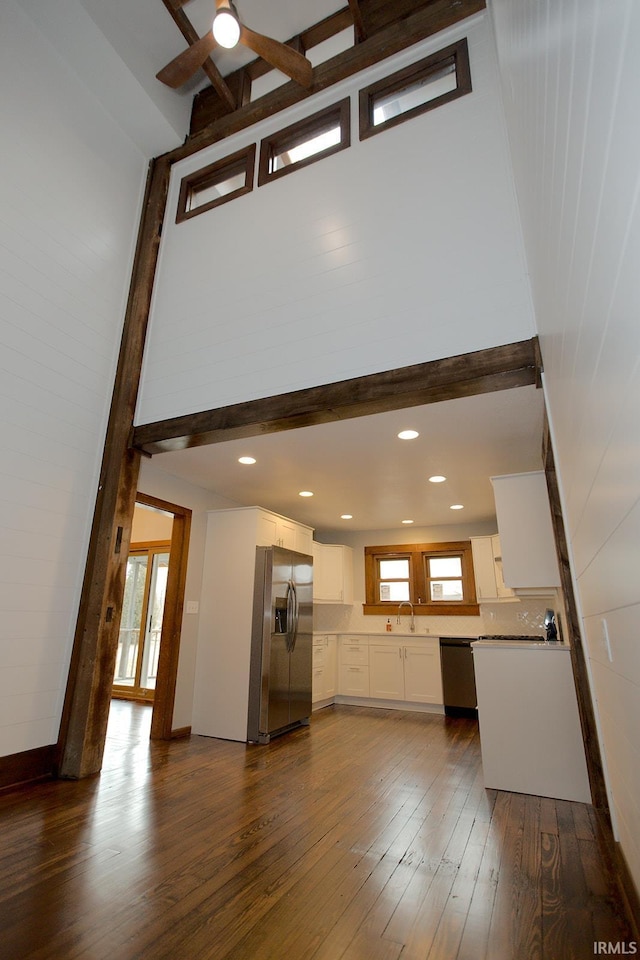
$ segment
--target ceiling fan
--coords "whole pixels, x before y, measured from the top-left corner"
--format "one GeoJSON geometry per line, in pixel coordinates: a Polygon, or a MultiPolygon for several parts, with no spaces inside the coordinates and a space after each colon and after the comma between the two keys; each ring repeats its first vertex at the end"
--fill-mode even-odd
{"type": "MultiPolygon", "coordinates": [[[[239,43],[247,47],[271,65],[304,87],[311,87],[313,67],[310,61],[291,47],[281,42],[253,31],[240,22],[233,0],[216,0],[216,10],[211,30],[176,57],[156,75],[158,80],[175,89],[187,82],[204,63],[209,55],[218,44],[230,50],[239,43]]],[[[181,4],[187,0],[178,0],[181,4]]]]}

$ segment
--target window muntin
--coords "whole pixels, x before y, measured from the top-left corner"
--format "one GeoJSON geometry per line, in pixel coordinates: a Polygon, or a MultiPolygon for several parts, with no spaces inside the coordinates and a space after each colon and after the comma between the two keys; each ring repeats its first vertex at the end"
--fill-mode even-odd
{"type": "Polygon", "coordinates": [[[249,192],[253,189],[253,178],[255,163],[256,144],[252,144],[247,148],[220,160],[184,178],[181,182],[176,223],[192,217],[249,192]]]}
{"type": "Polygon", "coordinates": [[[350,101],[348,98],[261,141],[258,177],[259,186],[346,148],[350,145],[350,101]]]}
{"type": "Polygon", "coordinates": [[[449,543],[370,547],[365,547],[365,569],[366,591],[365,613],[382,614],[403,601],[413,602],[415,613],[437,615],[444,614],[477,615],[479,611],[476,596],[470,541],[458,541],[449,543]]]}
{"type": "Polygon", "coordinates": [[[376,133],[471,92],[471,84],[467,40],[462,40],[360,91],[360,140],[364,139],[376,133]]]}

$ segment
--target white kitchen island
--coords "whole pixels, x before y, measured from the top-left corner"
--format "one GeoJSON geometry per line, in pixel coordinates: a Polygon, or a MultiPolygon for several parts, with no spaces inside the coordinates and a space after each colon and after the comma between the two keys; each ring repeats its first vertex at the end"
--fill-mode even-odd
{"type": "Polygon", "coordinates": [[[560,799],[591,803],[591,798],[569,649],[566,644],[532,641],[480,640],[472,643],[478,704],[479,727],[485,787],[560,799]]]}

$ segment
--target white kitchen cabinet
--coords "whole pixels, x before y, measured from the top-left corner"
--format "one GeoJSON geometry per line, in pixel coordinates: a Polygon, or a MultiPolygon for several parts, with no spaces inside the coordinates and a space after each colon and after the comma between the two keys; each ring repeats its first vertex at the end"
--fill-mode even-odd
{"type": "Polygon", "coordinates": [[[422,641],[418,644],[407,644],[404,647],[405,699],[410,702],[419,702],[433,704],[443,704],[442,677],[439,644],[439,639],[422,641]]]}
{"type": "Polygon", "coordinates": [[[340,641],[339,656],[339,678],[338,689],[340,694],[350,697],[369,697],[369,651],[368,640],[364,638],[342,637],[340,641]]]}
{"type": "Polygon", "coordinates": [[[484,787],[583,803],[591,803],[591,796],[569,647],[563,644],[541,642],[485,640],[472,643],[477,695],[484,787]]]}
{"type": "Polygon", "coordinates": [[[498,527],[502,550],[504,583],[515,590],[543,593],[548,592],[553,593],[560,584],[559,570],[545,475],[543,471],[492,477],[498,527]]]}
{"type": "Polygon", "coordinates": [[[337,687],[337,640],[336,636],[315,634],[313,640],[313,665],[312,688],[312,700],[313,704],[332,702],[335,696],[337,687]]]}
{"type": "Polygon", "coordinates": [[[334,544],[325,544],[314,541],[312,546],[314,562],[314,575],[313,598],[316,603],[334,603],[353,604],[353,551],[349,546],[334,544]]]}
{"type": "Polygon", "coordinates": [[[516,599],[516,595],[512,589],[504,584],[502,569],[502,556],[500,539],[499,535],[471,538],[473,561],[477,598],[479,602],[516,599]]]}
{"type": "Polygon", "coordinates": [[[441,671],[438,639],[428,638],[414,642],[378,642],[377,638],[371,638],[369,648],[370,695],[375,698],[434,704],[443,704],[441,671]]]}
{"type": "Polygon", "coordinates": [[[374,698],[398,700],[405,700],[404,691],[405,687],[404,676],[403,647],[397,643],[379,643],[375,642],[369,647],[370,661],[370,696],[374,698]]]}
{"type": "Polygon", "coordinates": [[[256,546],[280,546],[310,555],[312,554],[313,534],[312,528],[289,519],[259,508],[248,508],[257,509],[258,539],[256,546]]]}

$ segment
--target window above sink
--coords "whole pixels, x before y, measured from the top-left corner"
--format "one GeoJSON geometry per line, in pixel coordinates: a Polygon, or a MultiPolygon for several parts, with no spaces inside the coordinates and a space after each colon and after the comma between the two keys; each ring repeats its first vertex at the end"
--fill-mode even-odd
{"type": "Polygon", "coordinates": [[[412,603],[417,615],[478,615],[479,609],[476,593],[470,540],[444,543],[365,546],[365,614],[385,614],[404,602],[412,603]]]}

